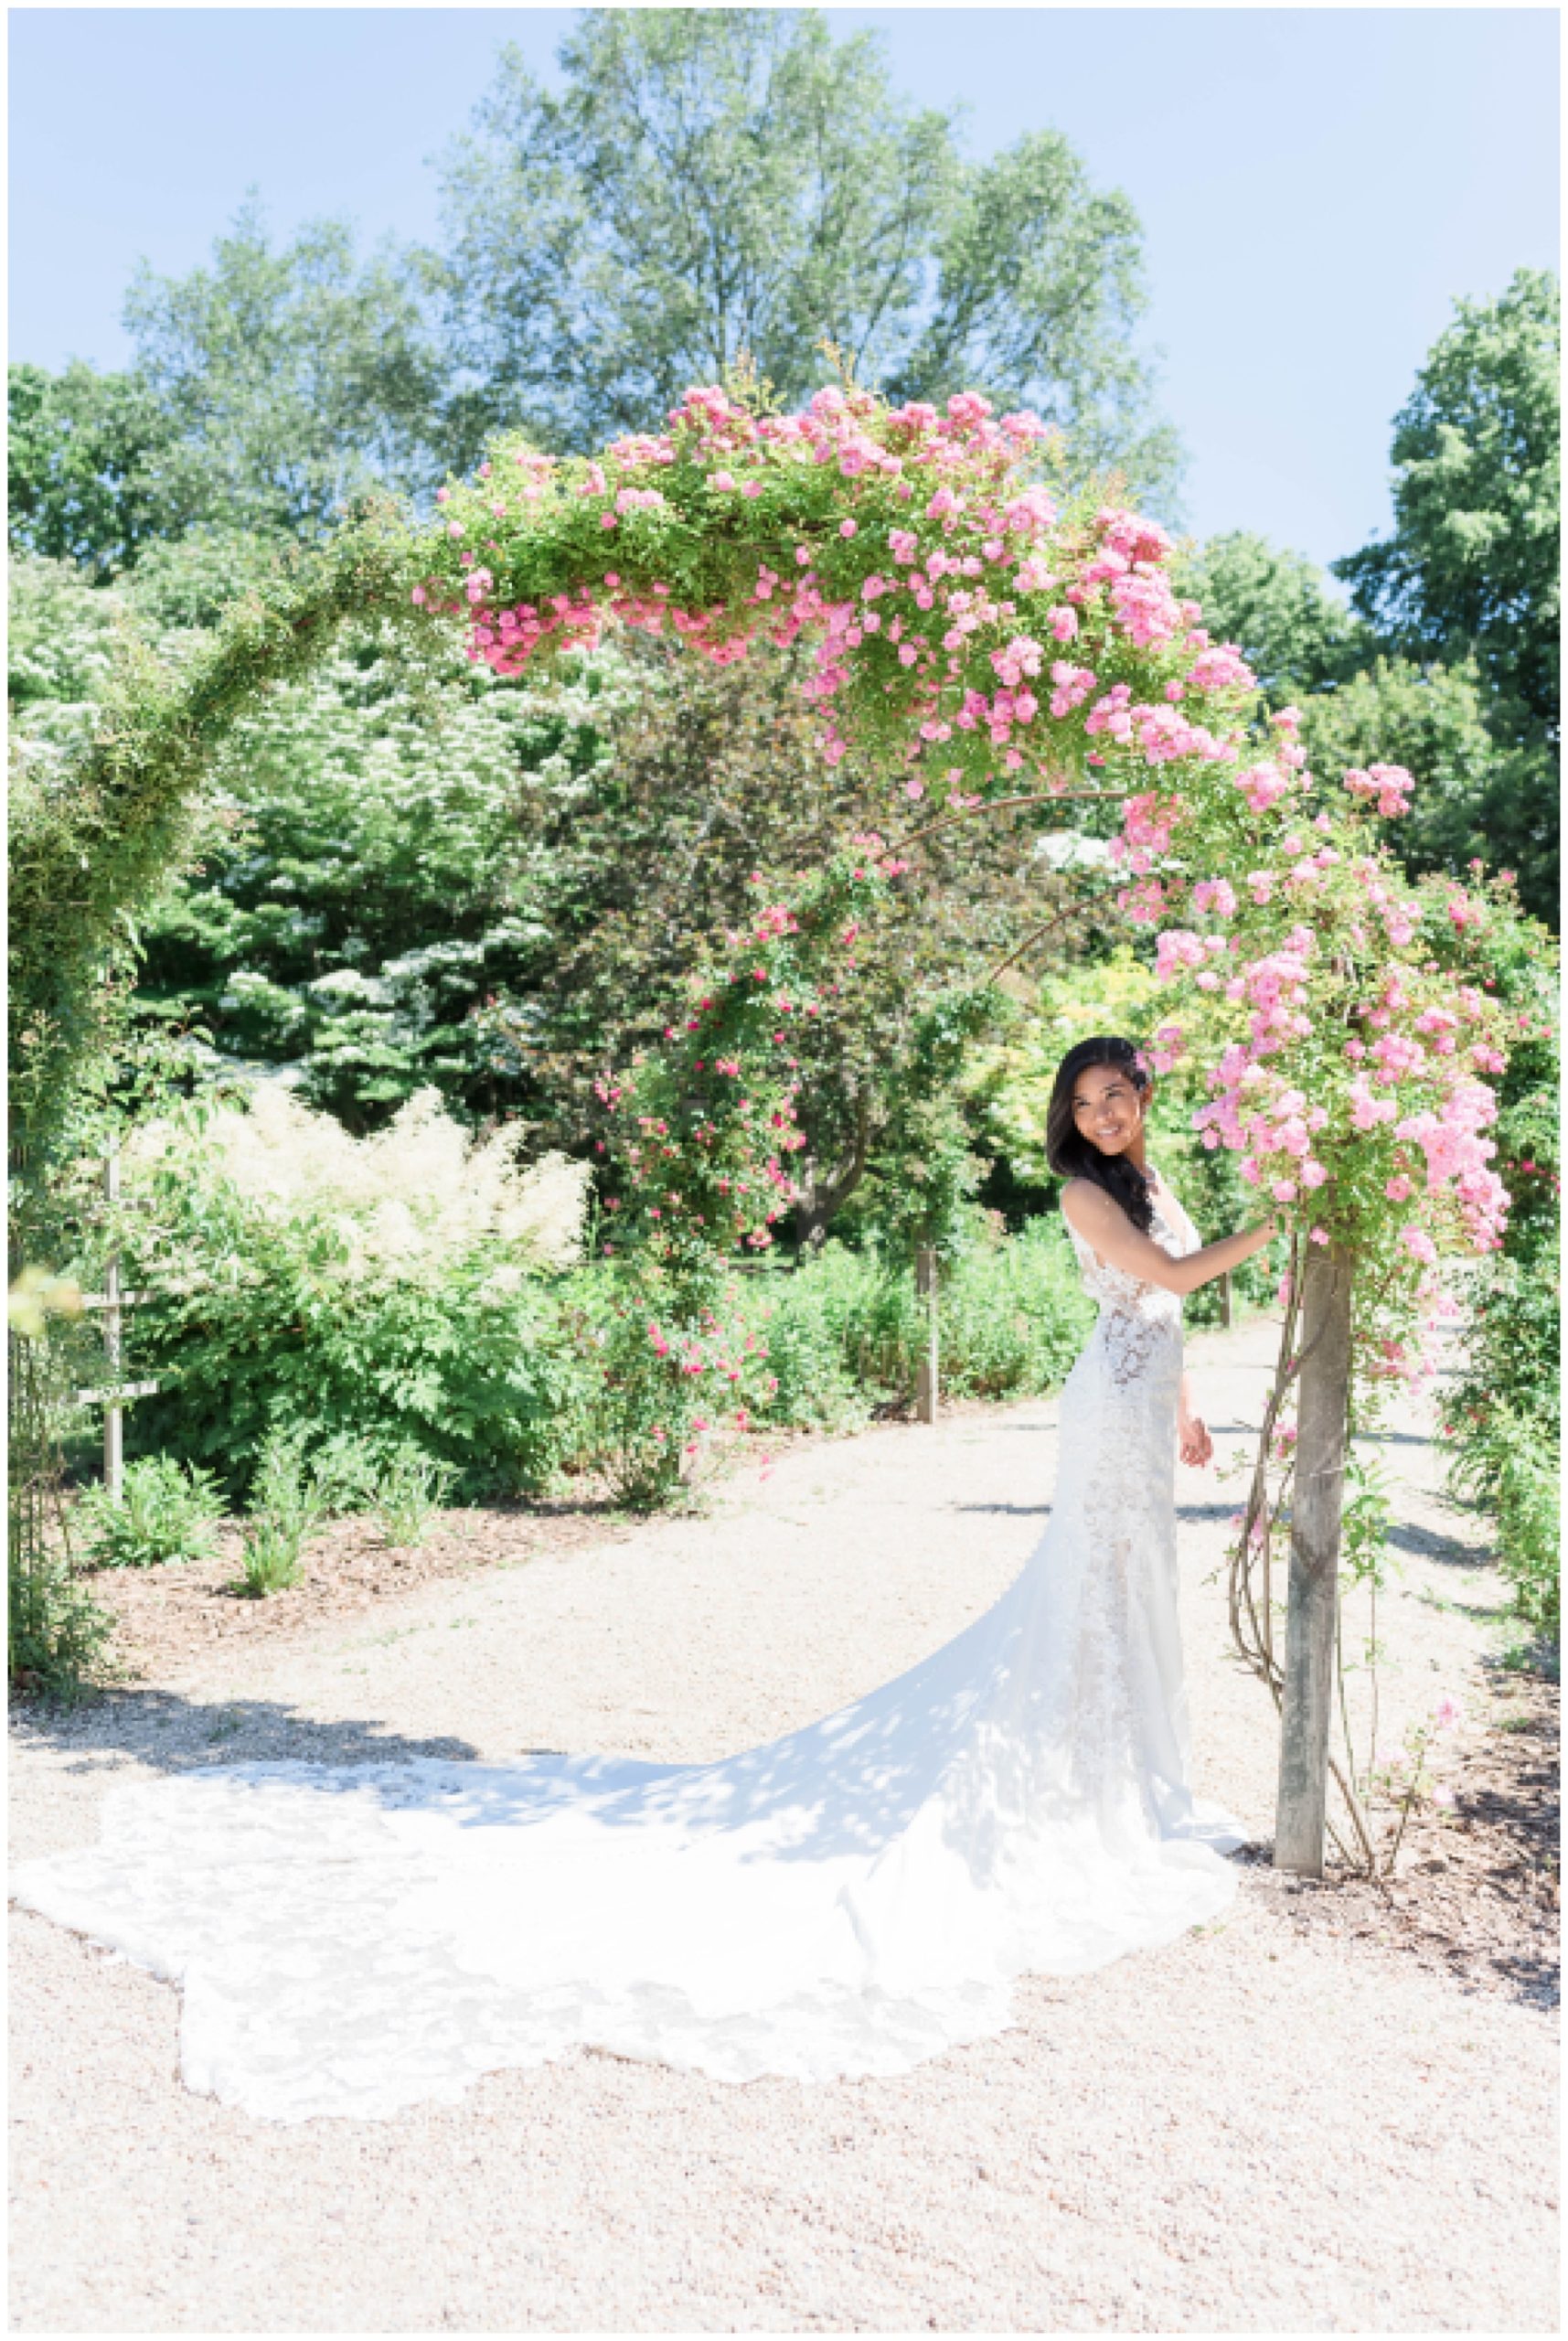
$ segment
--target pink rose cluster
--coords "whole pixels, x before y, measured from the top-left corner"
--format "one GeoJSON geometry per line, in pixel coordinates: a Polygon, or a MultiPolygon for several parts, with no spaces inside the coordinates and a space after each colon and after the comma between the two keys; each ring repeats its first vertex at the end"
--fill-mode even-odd
{"type": "Polygon", "coordinates": [[[816,643],[811,686],[827,762],[841,762],[856,730],[902,734],[904,764],[939,765],[953,796],[1029,768],[1059,794],[1087,743],[1096,764],[1130,757],[1154,766],[1234,761],[1241,751],[1227,724],[1253,681],[1238,651],[1214,647],[1168,580],[1172,541],[1161,528],[1117,506],[1068,512],[1028,469],[1047,428],[1028,412],[997,416],[977,393],[891,407],[853,388],[823,389],[798,415],[762,415],[715,385],[688,390],[662,432],[624,435],[593,462],[559,465],[522,448],[523,503],[511,518],[488,484],[443,491],[439,559],[415,597],[433,612],[467,611],[471,656],[512,677],[547,648],[592,646],[606,619],[677,637],[720,665],[741,656],[755,635],[785,646],[808,632],[816,643]],[[1218,703],[1225,722],[1196,721],[1184,700],[1218,703]],[[1070,643],[1079,655],[1051,661],[1041,645],[1070,643]],[[689,550],[694,522],[704,550],[694,565],[689,550]]]}
{"type": "Polygon", "coordinates": [[[1373,802],[1379,815],[1386,818],[1408,814],[1410,793],[1414,785],[1412,775],[1403,767],[1378,764],[1364,769],[1351,769],[1345,773],[1343,786],[1354,796],[1373,802]]]}

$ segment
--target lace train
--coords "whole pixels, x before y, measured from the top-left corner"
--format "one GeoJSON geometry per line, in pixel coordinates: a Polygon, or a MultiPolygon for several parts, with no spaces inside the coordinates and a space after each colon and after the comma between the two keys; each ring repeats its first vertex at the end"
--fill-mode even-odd
{"type": "Polygon", "coordinates": [[[107,1943],[183,1988],[182,2069],[187,2083],[265,2118],[382,2117],[420,2100],[456,2098],[484,2070],[539,2063],[584,2043],[739,2082],[769,2074],[808,2079],[896,2073],[1011,2021],[1010,1983],[1022,1972],[1082,1972],[1215,1917],[1232,1899],[1239,1826],[1191,1800],[1176,1598],[1172,1447],[1180,1349],[1179,1312],[1100,1293],[1106,1307],[1062,1394],[1060,1478],[1052,1519],[1025,1570],[991,1610],[934,1655],[839,1713],[772,1744],[702,1767],[550,1757],[503,1768],[430,1760],[347,1767],[240,1765],[135,1785],[107,1797],[98,1847],[23,1865],[14,1885],[22,1904],[107,1943]]]}

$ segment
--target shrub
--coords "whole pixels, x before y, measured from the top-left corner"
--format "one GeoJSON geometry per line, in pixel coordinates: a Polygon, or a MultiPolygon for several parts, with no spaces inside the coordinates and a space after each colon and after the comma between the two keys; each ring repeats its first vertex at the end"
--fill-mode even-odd
{"type": "Polygon", "coordinates": [[[13,1683],[63,1703],[73,1703],[102,1674],[115,1621],[72,1569],[70,1508],[65,1500],[63,1436],[70,1416],[69,1391],[80,1376],[72,1328],[60,1323],[80,1302],[73,1286],[41,1270],[29,1277],[26,1270],[10,1293],[10,1435],[7,1484],[8,1670],[13,1683]]]}
{"type": "Polygon", "coordinates": [[[8,1575],[8,1654],[11,1680],[66,1704],[74,1703],[100,1675],[116,1622],[71,1571],[69,1556],[63,1551],[37,1554],[29,1568],[13,1566],[8,1575]]]}
{"type": "Polygon", "coordinates": [[[940,1299],[940,1324],[946,1384],[955,1395],[992,1397],[1011,1394],[1035,1395],[1061,1384],[1094,1320],[1095,1307],[1083,1293],[1068,1239],[1056,1220],[1036,1220],[1013,1240],[975,1246],[963,1256],[940,1299]]]}
{"type": "Polygon", "coordinates": [[[1501,1253],[1489,1256],[1467,1277],[1468,1316],[1461,1343],[1459,1378],[1443,1404],[1444,1427],[1450,1441],[1449,1486],[1494,1513],[1499,1563],[1513,1587],[1517,1611],[1537,1635],[1555,1637],[1560,1619],[1557,1476],[1560,1456],[1561,1265],[1560,1249],[1559,1062],[1555,943],[1538,924],[1510,911],[1506,893],[1493,899],[1490,935],[1494,987],[1510,1012],[1512,1042],[1496,1131],[1499,1170],[1509,1187],[1512,1203],[1501,1253]]]}
{"type": "Polygon", "coordinates": [[[1444,1427],[1452,1443],[1447,1477],[1453,1491],[1483,1506],[1496,1517],[1499,1565],[1512,1586],[1518,1613],[1535,1631],[1555,1637],[1560,1625],[1559,1475],[1560,1468],[1559,1280],[1550,1245],[1541,1244],[1526,1258],[1491,1261],[1475,1277],[1461,1377],[1444,1403],[1444,1427]]]}
{"type": "Polygon", "coordinates": [[[546,1273],[577,1248],[583,1172],[557,1157],[522,1171],[508,1132],[472,1145],[428,1095],[410,1102],[385,1133],[358,1142],[278,1091],[261,1091],[246,1115],[232,1108],[158,1129],[135,1173],[155,1207],[152,1227],[136,1236],[133,1273],[164,1297],[136,1317],[136,1370],[165,1384],[133,1418],[139,1442],[200,1460],[237,1493],[247,1490],[268,1435],[281,1432],[301,1450],[362,1448],[379,1469],[411,1448],[444,1467],[465,1495],[507,1494],[543,1484],[552,1468],[571,1369],[546,1273]]]}
{"type": "Polygon", "coordinates": [[[134,1459],[125,1470],[123,1501],[116,1505],[102,1486],[91,1489],[81,1501],[79,1515],[87,1560],[99,1568],[142,1567],[209,1558],[216,1545],[214,1513],[220,1508],[218,1488],[210,1474],[160,1456],[134,1459]]]}
{"type": "Polygon", "coordinates": [[[633,1261],[596,1264],[573,1277],[563,1311],[576,1368],[571,1400],[558,1424],[561,1462],[598,1476],[614,1501],[643,1512],[667,1506],[709,1472],[751,1418],[745,1399],[748,1336],[741,1322],[722,1320],[714,1308],[679,1304],[669,1283],[648,1266],[633,1261]]]}
{"type": "MultiPolygon", "coordinates": [[[[791,1274],[758,1277],[742,1299],[748,1324],[766,1336],[766,1369],[778,1386],[758,1396],[759,1411],[784,1426],[845,1430],[859,1427],[875,1403],[902,1404],[911,1397],[927,1338],[926,1307],[908,1269],[829,1241],[819,1256],[791,1274]]],[[[1018,1237],[1004,1237],[988,1213],[970,1211],[967,1243],[944,1276],[938,1299],[942,1385],[952,1395],[992,1397],[1037,1395],[1061,1384],[1093,1322],[1093,1308],[1083,1293],[1064,1234],[1055,1220],[1032,1221],[1018,1237]]]]}

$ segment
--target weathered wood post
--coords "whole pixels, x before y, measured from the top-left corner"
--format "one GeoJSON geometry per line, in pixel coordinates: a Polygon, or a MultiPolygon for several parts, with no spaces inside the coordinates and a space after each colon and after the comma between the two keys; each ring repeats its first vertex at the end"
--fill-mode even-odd
{"type": "Polygon", "coordinates": [[[937,1259],[933,1247],[923,1246],[916,1249],[915,1261],[917,1291],[926,1301],[925,1342],[917,1374],[916,1410],[918,1417],[923,1423],[934,1424],[938,1417],[939,1394],[939,1337],[937,1259]]]}
{"type": "MultiPolygon", "coordinates": [[[[119,1504],[123,1496],[123,1407],[118,1395],[123,1377],[123,1326],[119,1251],[112,1251],[106,1263],[103,1319],[103,1336],[109,1398],[104,1416],[104,1481],[111,1502],[119,1504]]],[[[104,1193],[111,1207],[118,1201],[120,1191],[120,1167],[117,1141],[110,1138],[104,1164],[104,1193]]]]}
{"type": "MultiPolygon", "coordinates": [[[[73,1394],[79,1406],[101,1405],[105,1407],[103,1436],[103,1479],[110,1500],[117,1505],[123,1501],[123,1408],[133,1399],[156,1393],[160,1385],[154,1379],[129,1384],[123,1380],[124,1310],[151,1299],[150,1292],[127,1290],[122,1286],[120,1252],[116,1246],[106,1260],[103,1294],[83,1295],[82,1305],[87,1311],[101,1311],[106,1378],[104,1387],[79,1389],[73,1394]]],[[[104,1200],[112,1209],[121,1199],[118,1140],[110,1138],[103,1164],[104,1200]]]]}
{"type": "Polygon", "coordinates": [[[1225,1271],[1221,1279],[1221,1328],[1228,1331],[1232,1328],[1233,1312],[1232,1284],[1230,1271],[1225,1271]]]}
{"type": "Polygon", "coordinates": [[[1350,1363],[1352,1259],[1339,1247],[1309,1247],[1303,1276],[1302,1342],[1290,1555],[1275,1866],[1315,1879],[1323,1876],[1329,1729],[1334,1684],[1338,1586],[1350,1363]]]}

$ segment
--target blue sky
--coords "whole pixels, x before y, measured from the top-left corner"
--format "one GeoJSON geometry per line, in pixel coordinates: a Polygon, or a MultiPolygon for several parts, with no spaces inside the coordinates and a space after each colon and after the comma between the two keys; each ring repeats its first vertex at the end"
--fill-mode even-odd
{"type": "MultiPolygon", "coordinates": [[[[1100,184],[1125,188],[1145,221],[1151,305],[1144,338],[1162,349],[1161,398],[1189,449],[1185,509],[1197,533],[1250,527],[1327,561],[1386,527],[1389,423],[1456,296],[1495,294],[1520,265],[1557,265],[1557,16],[1552,9],[833,9],[835,24],[882,33],[898,88],[921,104],[965,104],[969,146],[983,155],[1041,125],[1066,132],[1100,184]]],[[[547,80],[572,12],[547,9],[80,9],[59,6],[10,12],[11,356],[54,366],[73,355],[112,367],[129,355],[118,313],[136,260],[170,273],[194,267],[254,183],[280,232],[324,212],[351,216],[366,237],[432,238],[437,227],[436,155],[465,123],[503,40],[514,41],[547,80]]]]}

